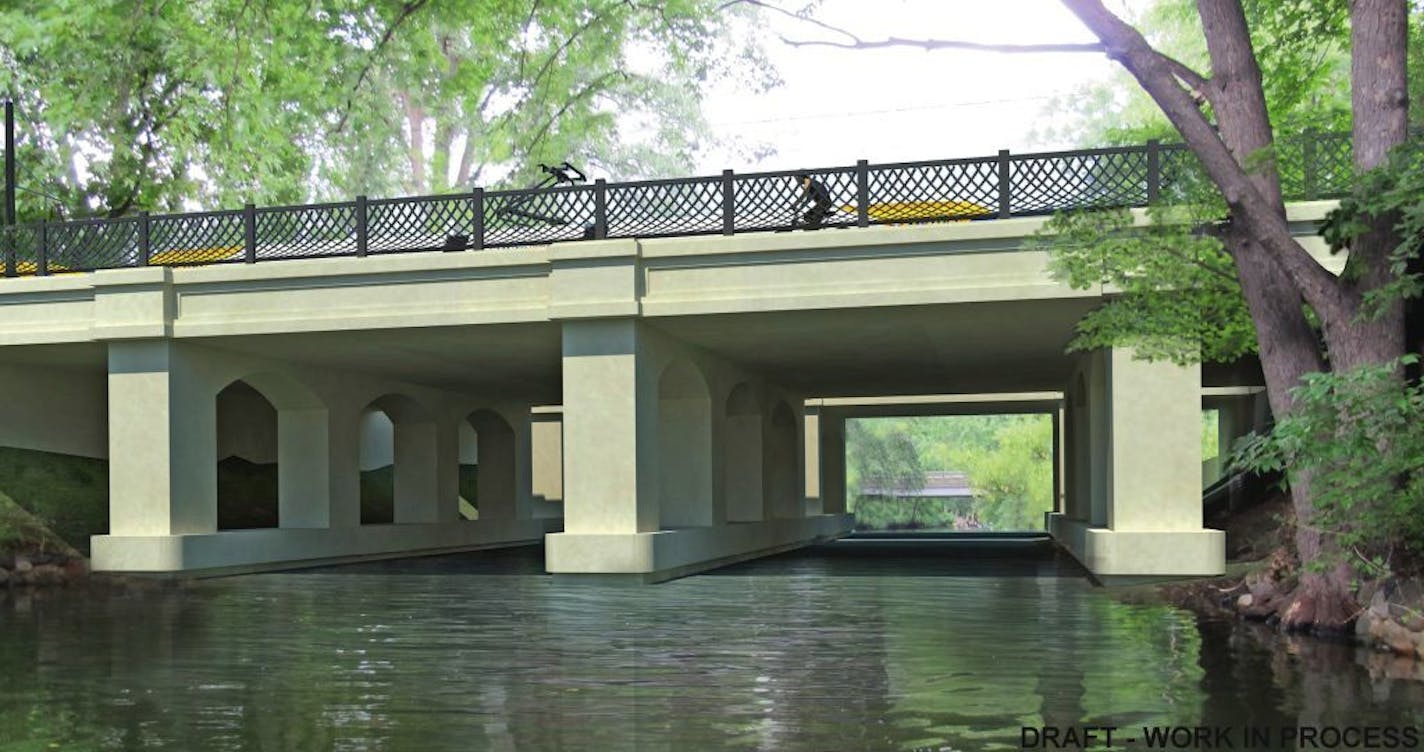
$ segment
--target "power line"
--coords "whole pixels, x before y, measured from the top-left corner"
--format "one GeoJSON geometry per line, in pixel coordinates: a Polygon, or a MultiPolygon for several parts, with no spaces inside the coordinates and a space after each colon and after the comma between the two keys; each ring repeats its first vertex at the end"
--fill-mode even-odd
{"type": "Polygon", "coordinates": [[[854,111],[841,111],[813,114],[805,114],[763,119],[727,121],[712,120],[708,123],[715,126],[728,126],[762,124],[859,117],[968,107],[1050,100],[1055,95],[1039,95],[1040,96],[949,103],[854,111]]]}

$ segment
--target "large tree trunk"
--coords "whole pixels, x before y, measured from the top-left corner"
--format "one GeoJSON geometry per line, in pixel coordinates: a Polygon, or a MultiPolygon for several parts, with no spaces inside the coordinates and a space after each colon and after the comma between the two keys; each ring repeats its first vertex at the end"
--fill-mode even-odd
{"type": "MultiPolygon", "coordinates": [[[[1408,6],[1406,0],[1351,0],[1351,10],[1353,147],[1356,170],[1362,172],[1383,165],[1392,149],[1406,140],[1408,104],[1406,69],[1408,6]]],[[[1403,303],[1396,301],[1373,320],[1361,320],[1359,303],[1365,294],[1392,281],[1389,257],[1400,241],[1393,228],[1399,217],[1388,215],[1374,218],[1370,230],[1360,235],[1350,247],[1349,272],[1345,286],[1356,305],[1352,322],[1325,331],[1333,365],[1340,370],[1392,360],[1405,353],[1403,303]]]]}
{"type": "MultiPolygon", "coordinates": [[[[1351,0],[1353,146],[1356,170],[1362,172],[1384,164],[1389,152],[1407,137],[1407,97],[1405,59],[1408,11],[1406,0],[1351,0]]],[[[1393,229],[1398,217],[1388,215],[1374,218],[1369,229],[1352,242],[1347,271],[1339,284],[1349,305],[1333,316],[1322,316],[1325,344],[1332,369],[1340,371],[1390,361],[1402,355],[1405,347],[1403,304],[1395,300],[1374,318],[1364,315],[1364,294],[1392,281],[1389,256],[1400,240],[1393,229]]],[[[1307,627],[1336,631],[1348,626],[1357,607],[1350,593],[1354,572],[1332,541],[1311,526],[1314,508],[1297,504],[1297,545],[1302,562],[1322,560],[1333,562],[1330,569],[1322,573],[1303,571],[1300,587],[1281,617],[1286,628],[1307,627]]]]}
{"type": "MultiPolygon", "coordinates": [[[[1292,410],[1290,392],[1305,374],[1324,369],[1317,342],[1304,315],[1303,302],[1285,271],[1251,239],[1249,228],[1242,228],[1227,245],[1237,262],[1238,274],[1257,332],[1258,346],[1273,412],[1282,417],[1292,410]]],[[[1211,97],[1221,137],[1238,162],[1244,164],[1253,153],[1272,147],[1272,133],[1260,72],[1242,7],[1238,0],[1197,0],[1208,47],[1215,96],[1211,97]]],[[[1333,631],[1345,628],[1353,619],[1357,607],[1351,594],[1353,573],[1343,565],[1323,573],[1304,568],[1299,585],[1280,615],[1286,629],[1316,628],[1333,631]]],[[[1297,555],[1303,564],[1321,559],[1342,560],[1331,539],[1324,536],[1314,524],[1315,506],[1309,478],[1297,473],[1291,485],[1297,555]]],[[[1284,218],[1278,171],[1272,163],[1264,163],[1249,177],[1256,190],[1284,218]]]]}
{"type": "MultiPolygon", "coordinates": [[[[1212,79],[1207,79],[1153,50],[1138,32],[1105,9],[1100,0],[1063,0],[1103,42],[1108,54],[1128,68],[1176,127],[1224,196],[1233,216],[1224,238],[1236,264],[1248,307],[1255,323],[1269,401],[1278,418],[1289,414],[1292,404],[1290,391],[1304,375],[1330,365],[1337,369],[1389,360],[1403,352],[1403,320],[1399,305],[1370,322],[1359,318],[1364,292],[1387,282],[1391,218],[1384,218],[1351,249],[1351,262],[1360,272],[1344,283],[1316,264],[1292,237],[1286,224],[1276,168],[1267,164],[1248,175],[1243,166],[1250,154],[1272,146],[1272,133],[1259,72],[1240,0],[1197,0],[1212,64],[1212,79]],[[1310,304],[1322,321],[1326,352],[1322,354],[1304,315],[1303,304],[1310,304]],[[1193,95],[1207,98],[1218,120],[1215,130],[1200,110],[1193,95]]],[[[1351,7],[1357,167],[1370,168],[1405,137],[1404,39],[1407,16],[1406,0],[1354,0],[1351,7]]],[[[1308,478],[1298,477],[1292,492],[1296,521],[1296,548],[1304,568],[1300,586],[1281,617],[1287,628],[1343,629],[1355,615],[1348,568],[1343,563],[1322,574],[1308,566],[1324,557],[1336,561],[1330,540],[1312,525],[1315,512],[1308,478]]]]}

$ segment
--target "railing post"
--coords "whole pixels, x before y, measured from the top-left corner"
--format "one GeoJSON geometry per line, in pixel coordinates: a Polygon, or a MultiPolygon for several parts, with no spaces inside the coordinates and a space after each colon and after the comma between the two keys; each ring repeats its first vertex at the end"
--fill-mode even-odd
{"type": "Polygon", "coordinates": [[[999,198],[999,218],[1009,218],[1011,214],[1011,198],[1009,150],[1000,150],[997,157],[999,198]]]}
{"type": "Polygon", "coordinates": [[[478,186],[473,189],[472,196],[472,210],[473,218],[472,235],[470,239],[470,247],[474,250],[482,250],[484,246],[485,223],[484,218],[484,189],[478,186]]]}
{"type": "Polygon", "coordinates": [[[1302,182],[1303,199],[1308,200],[1315,198],[1318,188],[1318,174],[1316,161],[1318,141],[1317,132],[1312,128],[1307,128],[1302,135],[1303,169],[1302,182]]]}
{"type": "Polygon", "coordinates": [[[1146,193],[1147,203],[1151,205],[1157,203],[1160,197],[1161,183],[1160,145],[1159,139],[1150,139],[1146,145],[1146,176],[1147,180],[1146,193]]]}
{"type": "Polygon", "coordinates": [[[45,220],[41,220],[38,230],[38,242],[36,262],[36,272],[37,276],[43,276],[48,275],[48,224],[45,220]]]}
{"type": "Polygon", "coordinates": [[[857,198],[857,227],[869,227],[869,215],[868,211],[869,199],[868,160],[861,159],[856,162],[857,198]]]}
{"type": "Polygon", "coordinates": [[[3,244],[4,256],[4,277],[17,277],[17,239],[15,230],[16,225],[11,224],[1,228],[0,240],[3,244]]]}
{"type": "Polygon", "coordinates": [[[149,266],[151,259],[151,221],[149,212],[145,211],[139,213],[138,236],[138,266],[149,266]]]}
{"type": "Polygon", "coordinates": [[[244,207],[243,212],[245,263],[256,263],[256,223],[255,204],[247,203],[244,207]]]}
{"type": "Polygon", "coordinates": [[[367,256],[369,239],[368,230],[368,198],[364,195],[358,195],[355,200],[355,239],[356,245],[355,252],[357,257],[363,257],[367,256]]]}
{"type": "Polygon", "coordinates": [[[595,209],[594,239],[606,239],[608,231],[606,181],[601,178],[595,181],[594,189],[595,209]]]}
{"type": "Polygon", "coordinates": [[[733,169],[724,169],[721,180],[722,202],[722,212],[723,224],[722,233],[727,236],[735,233],[735,211],[733,169]]]}

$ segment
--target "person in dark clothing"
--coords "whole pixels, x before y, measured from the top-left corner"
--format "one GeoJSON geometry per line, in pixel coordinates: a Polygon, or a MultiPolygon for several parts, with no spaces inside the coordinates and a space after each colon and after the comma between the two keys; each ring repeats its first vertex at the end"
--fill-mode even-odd
{"type": "Polygon", "coordinates": [[[811,207],[801,217],[803,225],[806,229],[817,229],[831,212],[833,200],[829,191],[822,182],[811,177],[808,172],[795,173],[795,178],[803,190],[796,206],[797,210],[809,203],[811,207]]]}

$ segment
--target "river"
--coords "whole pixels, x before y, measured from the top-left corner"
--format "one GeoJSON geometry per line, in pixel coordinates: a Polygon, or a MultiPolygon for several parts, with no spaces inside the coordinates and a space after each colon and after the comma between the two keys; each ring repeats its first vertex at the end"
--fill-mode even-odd
{"type": "Polygon", "coordinates": [[[1114,726],[1116,747],[1145,748],[1142,726],[1225,727],[1239,750],[1247,727],[1271,730],[1269,748],[1284,748],[1279,728],[1424,728],[1424,681],[1389,676],[1411,670],[1371,652],[1315,640],[1292,640],[1251,625],[1205,620],[1164,605],[1126,605],[1086,580],[1077,566],[1041,543],[937,544],[911,549],[840,542],[652,586],[546,576],[539,549],[517,549],[175,583],[0,593],[0,750],[740,750],[1016,750],[1048,729],[1114,726]]]}

